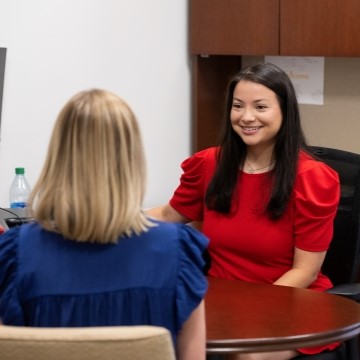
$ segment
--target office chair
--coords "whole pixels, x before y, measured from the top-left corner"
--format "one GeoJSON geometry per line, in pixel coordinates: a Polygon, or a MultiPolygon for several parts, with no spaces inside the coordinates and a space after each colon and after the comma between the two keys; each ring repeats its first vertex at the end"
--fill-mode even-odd
{"type": "MultiPolygon", "coordinates": [[[[351,152],[335,149],[323,147],[311,146],[310,149],[315,156],[323,161],[339,173],[341,191],[340,202],[334,222],[334,232],[332,242],[325,259],[322,270],[332,281],[335,286],[327,292],[347,297],[360,303],[360,285],[359,281],[360,249],[360,154],[356,154],[351,152]]],[[[301,356],[297,357],[296,360],[359,360],[359,338],[357,337],[345,342],[341,347],[336,350],[315,355],[301,356]]]]}
{"type": "Polygon", "coordinates": [[[72,328],[40,328],[9,326],[0,326],[0,360],[107,360],[175,360],[175,356],[171,336],[166,328],[152,326],[124,326],[102,327],[72,328]]]}

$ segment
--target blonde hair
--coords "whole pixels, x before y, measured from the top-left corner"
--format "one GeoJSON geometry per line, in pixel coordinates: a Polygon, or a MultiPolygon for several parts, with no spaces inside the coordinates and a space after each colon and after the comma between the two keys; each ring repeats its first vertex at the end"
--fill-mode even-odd
{"type": "Polygon", "coordinates": [[[145,159],[140,132],[135,115],[125,101],[116,95],[104,90],[92,89],[73,96],[62,109],[58,117],[51,137],[47,156],[43,169],[30,197],[33,215],[43,228],[60,233],[66,238],[78,241],[101,243],[115,243],[121,235],[139,234],[152,225],[143,212],[141,207],[145,191],[146,175],[145,159]]]}

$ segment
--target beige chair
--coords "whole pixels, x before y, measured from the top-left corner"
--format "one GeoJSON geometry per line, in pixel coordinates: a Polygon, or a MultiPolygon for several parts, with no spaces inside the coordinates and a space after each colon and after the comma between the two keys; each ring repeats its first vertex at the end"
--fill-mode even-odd
{"type": "Polygon", "coordinates": [[[0,360],[104,360],[175,360],[173,345],[169,331],[165,328],[152,326],[126,326],[104,327],[70,328],[41,328],[0,326],[0,360]]]}

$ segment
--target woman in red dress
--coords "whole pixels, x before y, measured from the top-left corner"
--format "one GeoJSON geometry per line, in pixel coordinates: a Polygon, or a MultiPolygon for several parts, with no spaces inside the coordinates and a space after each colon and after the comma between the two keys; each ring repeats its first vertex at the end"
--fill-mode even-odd
{"type": "MultiPolygon", "coordinates": [[[[202,221],[202,230],[210,240],[208,251],[211,258],[209,276],[253,282],[313,289],[323,291],[333,286],[330,281],[320,270],[332,238],[334,220],[339,200],[340,190],[338,174],[322,162],[314,159],[308,150],[301,126],[298,105],[293,85],[285,72],[273,64],[259,64],[240,71],[230,80],[226,99],[225,116],[220,145],[197,152],[182,163],[183,172],[180,183],[169,203],[147,211],[151,216],[167,221],[187,223],[193,221],[202,221]]],[[[322,347],[267,353],[235,355],[237,360],[287,360],[302,354],[313,354],[335,348],[339,344],[331,344],[322,347]]]]}

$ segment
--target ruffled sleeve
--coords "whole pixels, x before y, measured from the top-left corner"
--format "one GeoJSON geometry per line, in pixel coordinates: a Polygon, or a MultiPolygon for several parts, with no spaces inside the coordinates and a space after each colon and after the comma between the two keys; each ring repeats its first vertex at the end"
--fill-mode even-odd
{"type": "Polygon", "coordinates": [[[338,174],[324,163],[312,160],[306,162],[300,168],[295,184],[295,210],[296,214],[295,219],[295,246],[303,250],[310,251],[323,251],[327,250],[331,241],[333,233],[333,222],[338,206],[340,195],[340,188],[338,174]]]}
{"type": "Polygon", "coordinates": [[[181,167],[183,171],[180,180],[180,184],[175,191],[170,203],[172,207],[184,216],[194,221],[203,221],[204,198],[207,186],[215,168],[215,160],[216,148],[209,148],[195,154],[182,162],[181,167]]]}
{"type": "Polygon", "coordinates": [[[177,322],[176,331],[178,332],[181,328],[183,324],[189,317],[192,312],[199,304],[204,297],[206,293],[208,286],[207,278],[204,274],[205,263],[204,254],[208,244],[208,239],[201,233],[186,225],[180,225],[179,260],[178,278],[176,288],[176,302],[177,322]]]}
{"type": "Polygon", "coordinates": [[[18,262],[17,249],[17,240],[19,233],[20,227],[16,227],[0,235],[0,317],[3,323],[9,325],[24,325],[23,316],[18,296],[17,281],[18,262]]]}

